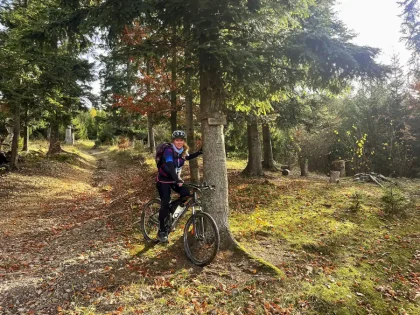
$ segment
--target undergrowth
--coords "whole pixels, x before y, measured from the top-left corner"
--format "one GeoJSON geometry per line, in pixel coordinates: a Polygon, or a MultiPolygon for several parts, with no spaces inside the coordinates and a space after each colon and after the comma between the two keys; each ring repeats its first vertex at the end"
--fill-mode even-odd
{"type": "MultiPolygon", "coordinates": [[[[292,301],[297,314],[299,309],[306,314],[420,314],[418,283],[420,267],[418,249],[420,244],[418,230],[420,223],[418,213],[420,202],[408,197],[406,193],[396,189],[383,195],[383,190],[377,186],[344,181],[339,185],[328,185],[326,180],[277,177],[266,181],[257,179],[244,181],[237,180],[236,173],[230,186],[231,209],[230,224],[235,236],[244,247],[252,249],[253,253],[271,262],[285,272],[287,276],[285,283],[287,299],[292,301]],[[406,217],[388,215],[405,213],[406,217]]],[[[419,189],[420,181],[412,181],[411,185],[419,189]]]]}

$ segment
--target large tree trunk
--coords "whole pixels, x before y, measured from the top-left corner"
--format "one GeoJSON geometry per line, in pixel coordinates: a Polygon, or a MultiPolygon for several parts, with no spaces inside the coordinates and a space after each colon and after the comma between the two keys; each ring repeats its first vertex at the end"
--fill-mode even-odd
{"type": "Polygon", "coordinates": [[[14,119],[13,132],[12,145],[11,149],[12,151],[10,164],[12,169],[16,169],[18,165],[18,150],[20,134],[20,106],[21,105],[17,104],[16,105],[14,113],[14,119]]]}
{"type": "MultiPolygon", "coordinates": [[[[148,112],[147,115],[148,135],[148,144],[150,154],[155,152],[155,141],[153,127],[153,118],[152,113],[148,112]]],[[[150,76],[150,62],[148,58],[146,61],[146,70],[147,76],[150,76]]],[[[150,83],[146,83],[146,88],[147,94],[149,94],[151,90],[150,83]]]]}
{"type": "Polygon", "coordinates": [[[49,149],[47,153],[47,155],[51,155],[56,154],[62,152],[61,145],[60,146],[59,131],[60,123],[56,120],[52,122],[50,126],[51,130],[50,137],[49,145],[49,149]]]}
{"type": "Polygon", "coordinates": [[[148,134],[148,145],[150,153],[154,153],[155,151],[155,140],[154,136],[153,123],[152,115],[153,114],[149,113],[147,115],[148,134]]]}
{"type": "Polygon", "coordinates": [[[246,167],[243,171],[242,174],[249,176],[262,176],[263,174],[261,158],[261,146],[258,129],[258,124],[257,119],[254,115],[250,115],[247,126],[248,142],[248,163],[246,167]]]}
{"type": "Polygon", "coordinates": [[[303,156],[299,156],[299,163],[301,172],[301,176],[308,176],[309,172],[308,171],[308,160],[307,158],[303,156]]]}
{"type": "MultiPolygon", "coordinates": [[[[216,185],[216,189],[203,198],[204,207],[211,215],[214,218],[219,229],[221,240],[221,249],[226,249],[231,247],[234,243],[234,239],[229,229],[228,218],[229,211],[228,196],[228,185],[224,136],[223,130],[225,126],[217,119],[223,116],[224,107],[222,74],[219,62],[214,54],[202,48],[199,52],[200,99],[200,103],[203,143],[204,180],[211,184],[216,185]]],[[[217,41],[217,35],[213,35],[201,34],[199,42],[201,48],[210,46],[217,41]]]]}
{"type": "Polygon", "coordinates": [[[28,114],[27,112],[25,116],[24,129],[24,139],[22,151],[25,152],[29,152],[29,131],[28,114]]]}
{"type": "Polygon", "coordinates": [[[275,165],[272,148],[271,135],[269,125],[268,123],[264,123],[262,126],[263,142],[263,153],[264,157],[263,164],[263,168],[266,170],[275,171],[279,171],[279,170],[275,165]]]}
{"type": "Polygon", "coordinates": [[[173,26],[172,52],[172,56],[171,71],[172,77],[171,79],[172,83],[171,98],[170,96],[171,106],[171,119],[170,117],[172,131],[177,130],[177,96],[177,89],[176,85],[177,77],[177,60],[176,39],[176,26],[173,26]]]}
{"type": "MultiPolygon", "coordinates": [[[[188,145],[192,151],[195,151],[195,141],[194,126],[193,103],[193,92],[192,88],[191,83],[192,74],[193,70],[191,66],[189,66],[189,62],[191,62],[191,54],[186,50],[186,75],[185,79],[186,91],[185,101],[186,105],[186,117],[187,137],[188,145]]],[[[191,182],[200,183],[200,176],[199,172],[198,159],[193,159],[189,161],[191,182]]]]}

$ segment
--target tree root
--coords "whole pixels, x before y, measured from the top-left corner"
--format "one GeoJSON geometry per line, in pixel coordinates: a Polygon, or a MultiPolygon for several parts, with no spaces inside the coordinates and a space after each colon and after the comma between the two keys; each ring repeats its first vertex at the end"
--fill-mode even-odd
{"type": "Polygon", "coordinates": [[[269,262],[260,257],[256,256],[248,251],[240,244],[235,240],[233,245],[232,243],[232,249],[244,255],[251,260],[257,263],[263,268],[271,272],[280,280],[284,279],[286,276],[284,272],[280,269],[269,262]]]}
{"type": "Polygon", "coordinates": [[[266,167],[263,166],[263,170],[267,171],[276,172],[280,172],[281,170],[277,167],[273,165],[272,166],[266,167]]]}

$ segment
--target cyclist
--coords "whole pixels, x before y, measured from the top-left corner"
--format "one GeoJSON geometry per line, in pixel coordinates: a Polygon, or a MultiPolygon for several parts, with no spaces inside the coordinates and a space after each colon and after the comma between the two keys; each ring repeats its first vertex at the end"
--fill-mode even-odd
{"type": "MultiPolygon", "coordinates": [[[[179,194],[181,198],[190,195],[190,190],[186,187],[183,186],[183,181],[180,176],[182,168],[186,160],[190,160],[196,158],[203,153],[201,149],[194,153],[188,155],[188,147],[185,141],[187,136],[183,130],[175,130],[172,134],[172,142],[170,146],[167,146],[162,155],[161,161],[161,165],[158,170],[156,186],[161,200],[161,207],[159,213],[159,225],[158,240],[161,242],[168,242],[168,232],[165,226],[165,221],[169,214],[170,209],[169,208],[171,189],[172,189],[179,194]]],[[[176,207],[174,204],[174,211],[176,207]]]]}

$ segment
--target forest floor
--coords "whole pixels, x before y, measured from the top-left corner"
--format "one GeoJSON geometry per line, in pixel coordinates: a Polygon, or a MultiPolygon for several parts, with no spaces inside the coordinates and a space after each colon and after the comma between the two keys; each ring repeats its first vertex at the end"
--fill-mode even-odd
{"type": "Polygon", "coordinates": [[[168,245],[151,245],[145,243],[138,228],[134,225],[142,205],[155,195],[154,177],[155,169],[151,159],[129,150],[119,151],[114,148],[89,149],[91,144],[81,143],[74,147],[63,147],[66,152],[53,158],[45,158],[45,144],[39,143],[32,148],[18,171],[0,176],[0,314],[252,314],[420,314],[420,181],[398,180],[408,204],[401,198],[394,205],[394,215],[389,215],[382,197],[386,191],[372,184],[356,183],[344,178],[338,185],[327,184],[327,177],[313,176],[303,179],[297,176],[283,177],[275,173],[268,173],[261,180],[240,177],[240,170],[245,166],[243,161],[229,161],[230,222],[233,233],[241,245],[262,261],[252,260],[239,252],[221,252],[213,263],[203,268],[192,265],[184,255],[180,229],[172,234],[168,245]],[[281,279],[263,264],[263,260],[281,269],[286,275],[281,279]]]}

